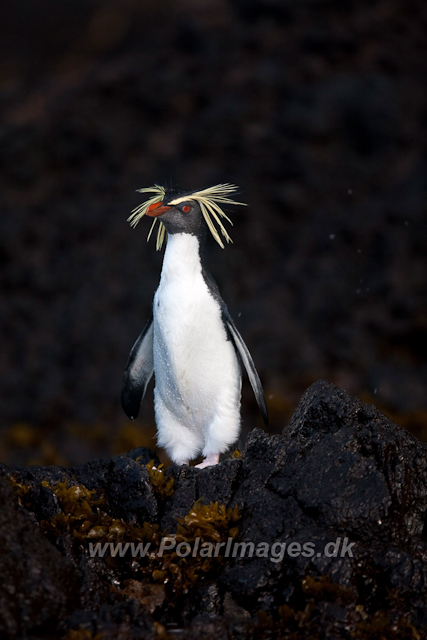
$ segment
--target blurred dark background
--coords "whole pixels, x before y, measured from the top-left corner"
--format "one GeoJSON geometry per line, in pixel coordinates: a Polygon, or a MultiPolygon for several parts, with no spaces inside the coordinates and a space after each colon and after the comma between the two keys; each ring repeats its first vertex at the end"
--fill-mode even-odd
{"type": "MultiPolygon", "coordinates": [[[[163,259],[147,241],[148,220],[132,230],[126,221],[131,209],[142,201],[135,189],[158,182],[197,189],[224,181],[238,184],[247,207],[233,210],[232,244],[223,251],[211,241],[208,264],[251,351],[267,393],[272,431],[281,431],[306,387],[321,376],[374,404],[427,441],[427,309],[426,302],[427,178],[427,6],[424,0],[336,0],[205,0],[155,1],[23,0],[3,5],[0,26],[0,315],[1,337],[0,370],[0,458],[7,463],[74,463],[155,442],[151,388],[135,425],[123,416],[119,399],[122,373],[130,348],[147,319],[163,259]]],[[[244,427],[262,426],[247,380],[243,398],[244,427]]]]}

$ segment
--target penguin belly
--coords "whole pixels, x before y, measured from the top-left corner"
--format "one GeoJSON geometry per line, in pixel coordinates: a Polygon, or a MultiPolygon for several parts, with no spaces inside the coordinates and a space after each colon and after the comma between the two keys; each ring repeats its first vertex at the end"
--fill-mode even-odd
{"type": "Polygon", "coordinates": [[[169,238],[160,284],[154,298],[153,313],[154,330],[153,345],[155,384],[155,407],[159,446],[165,448],[170,458],[180,464],[187,462],[201,453],[206,456],[223,452],[237,439],[240,426],[240,411],[241,377],[240,367],[232,342],[228,339],[221,315],[220,305],[212,295],[203,277],[198,251],[190,251],[188,247],[198,240],[189,234],[183,234],[185,238],[178,236],[169,238]],[[188,249],[184,253],[182,244],[188,249]]]}

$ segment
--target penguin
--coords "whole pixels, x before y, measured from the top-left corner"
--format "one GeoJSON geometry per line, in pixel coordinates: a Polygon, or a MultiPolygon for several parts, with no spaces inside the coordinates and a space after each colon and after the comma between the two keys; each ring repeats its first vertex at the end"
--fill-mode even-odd
{"type": "Polygon", "coordinates": [[[231,199],[230,195],[238,189],[235,185],[226,183],[197,191],[171,190],[159,185],[139,190],[153,195],[133,211],[128,220],[134,228],[143,216],[153,217],[153,221],[147,240],[151,237],[155,224],[159,222],[156,247],[159,251],[166,239],[166,246],[159,285],[155,293],[151,316],[131,350],[123,377],[121,400],[124,411],[129,418],[136,419],[148,384],[154,372],[155,380],[154,398],[158,445],[165,449],[171,460],[178,465],[188,464],[202,453],[204,461],[196,467],[201,468],[217,464],[221,454],[237,441],[240,430],[241,375],[241,362],[246,370],[265,424],[269,420],[262,386],[250,353],[232,319],[216,283],[207,269],[204,256],[205,244],[209,231],[223,249],[224,245],[214,221],[226,242],[232,241],[220,218],[229,219],[220,206],[226,204],[242,204],[231,199]]]}

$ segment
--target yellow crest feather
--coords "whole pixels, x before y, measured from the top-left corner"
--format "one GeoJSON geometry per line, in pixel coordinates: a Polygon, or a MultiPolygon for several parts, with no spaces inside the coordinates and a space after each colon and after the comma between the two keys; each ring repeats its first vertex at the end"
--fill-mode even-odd
{"type": "MultiPolygon", "coordinates": [[[[223,211],[220,205],[229,204],[246,206],[247,204],[235,201],[229,197],[233,193],[239,188],[235,185],[227,183],[223,183],[214,186],[169,200],[167,204],[171,205],[175,205],[185,201],[192,200],[198,202],[203,216],[211,233],[220,246],[224,249],[224,245],[212,219],[213,218],[218,226],[221,233],[227,242],[232,242],[230,236],[222,223],[221,218],[225,218],[231,225],[232,222],[223,211]]],[[[147,212],[149,206],[159,201],[163,201],[166,196],[166,188],[156,184],[152,187],[140,189],[137,192],[146,193],[153,193],[154,195],[146,201],[134,209],[128,219],[132,227],[135,227],[141,219],[147,212]]],[[[159,219],[159,226],[157,234],[156,249],[160,250],[167,234],[164,224],[159,219]]],[[[149,240],[156,224],[158,218],[154,218],[147,239],[149,240]]]]}

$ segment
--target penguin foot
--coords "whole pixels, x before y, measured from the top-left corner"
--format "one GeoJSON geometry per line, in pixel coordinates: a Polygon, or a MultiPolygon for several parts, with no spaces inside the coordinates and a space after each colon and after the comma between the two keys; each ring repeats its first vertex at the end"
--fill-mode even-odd
{"type": "Polygon", "coordinates": [[[208,456],[207,456],[203,462],[197,465],[195,465],[195,469],[196,468],[202,469],[206,467],[215,465],[219,463],[219,454],[212,454],[208,456]]]}

